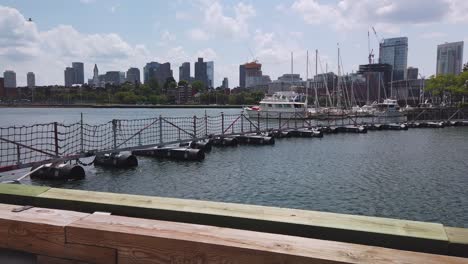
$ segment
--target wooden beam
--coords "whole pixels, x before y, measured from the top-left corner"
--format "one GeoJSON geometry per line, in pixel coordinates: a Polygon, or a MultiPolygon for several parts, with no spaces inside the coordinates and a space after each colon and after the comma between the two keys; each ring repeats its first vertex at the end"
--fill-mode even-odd
{"type": "Polygon", "coordinates": [[[0,184],[0,202],[4,203],[13,204],[33,204],[33,198],[42,193],[50,189],[50,187],[36,186],[27,185],[19,184],[0,184]]]}
{"type": "Polygon", "coordinates": [[[416,263],[433,264],[437,263],[456,264],[468,263],[468,259],[420,253],[353,244],[289,236],[190,224],[107,215],[93,214],[74,222],[66,227],[67,242],[114,248],[118,249],[118,263],[241,263],[245,264],[252,263],[368,263],[376,264],[385,263],[416,263]]]}
{"type": "Polygon", "coordinates": [[[387,247],[406,250],[446,254],[448,245],[448,239],[442,224],[403,220],[322,212],[260,206],[179,199],[97,192],[77,190],[69,190],[52,188],[38,196],[40,200],[39,206],[59,206],[66,209],[94,211],[107,211],[113,214],[208,225],[298,236],[387,247]]]}
{"type": "Polygon", "coordinates": [[[464,228],[446,227],[445,228],[450,243],[449,246],[449,252],[451,255],[463,257],[468,258],[468,229],[464,228]]]}
{"type": "Polygon", "coordinates": [[[109,259],[115,259],[115,250],[105,248],[65,243],[65,226],[88,215],[87,214],[75,212],[40,208],[33,208],[18,212],[12,212],[12,210],[20,206],[14,205],[0,204],[0,247],[17,250],[40,255],[51,256],[94,263],[109,263],[109,259]]]}
{"type": "Polygon", "coordinates": [[[80,261],[60,258],[51,257],[47,256],[38,255],[36,260],[37,264],[88,264],[88,263],[80,261]]]}

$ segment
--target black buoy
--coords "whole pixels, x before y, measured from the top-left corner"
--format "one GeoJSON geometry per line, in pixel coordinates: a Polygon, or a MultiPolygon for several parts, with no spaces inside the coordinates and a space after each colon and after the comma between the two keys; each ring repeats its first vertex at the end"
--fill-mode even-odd
{"type": "Polygon", "coordinates": [[[271,145],[275,144],[275,140],[274,137],[269,137],[254,135],[239,135],[241,136],[236,136],[236,138],[239,142],[240,144],[259,145],[271,145]]]}
{"type": "Polygon", "coordinates": [[[213,141],[211,141],[213,146],[238,146],[239,142],[235,137],[215,137],[211,139],[213,141]]]}
{"type": "MultiPolygon", "coordinates": [[[[29,176],[33,179],[54,180],[77,180],[85,178],[85,172],[83,168],[78,165],[62,164],[46,164],[41,168],[36,171],[29,176]]],[[[38,167],[36,166],[30,170],[34,170],[38,167]]]]}
{"type": "Polygon", "coordinates": [[[94,164],[98,166],[110,167],[123,168],[129,168],[138,166],[138,161],[136,156],[131,153],[127,151],[125,152],[120,152],[108,153],[96,155],[95,159],[94,160],[94,164]]]}
{"type": "Polygon", "coordinates": [[[212,141],[210,140],[206,140],[208,141],[193,141],[179,144],[180,147],[189,147],[193,149],[200,149],[206,152],[210,152],[212,149],[212,141]]]}
{"type": "Polygon", "coordinates": [[[161,148],[152,148],[139,150],[135,150],[132,152],[134,155],[145,156],[178,160],[195,161],[202,161],[205,157],[205,152],[201,149],[182,148],[178,147],[163,147],[161,148]]]}
{"type": "Polygon", "coordinates": [[[291,135],[289,131],[275,130],[270,131],[267,135],[267,136],[277,138],[284,138],[291,137],[291,135]]]}

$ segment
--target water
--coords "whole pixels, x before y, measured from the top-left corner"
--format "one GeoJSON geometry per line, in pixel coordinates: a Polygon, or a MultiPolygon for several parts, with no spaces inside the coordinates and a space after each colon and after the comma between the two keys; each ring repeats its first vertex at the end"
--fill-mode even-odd
{"type": "MultiPolygon", "coordinates": [[[[86,180],[63,183],[25,180],[25,183],[36,185],[51,185],[55,187],[206,200],[263,205],[395,218],[437,222],[450,226],[468,227],[468,127],[453,127],[441,129],[411,129],[407,131],[378,131],[365,134],[346,134],[326,135],[321,139],[302,139],[298,138],[278,139],[274,146],[243,146],[235,148],[214,148],[202,162],[161,161],[150,158],[139,158],[140,165],[135,169],[121,170],[88,167],[86,180]]],[[[40,120],[73,122],[79,120],[79,113],[84,112],[86,121],[90,123],[102,123],[114,118],[152,117],[159,115],[184,116],[205,113],[202,109],[1,109],[0,124],[31,124],[40,120]]],[[[239,109],[209,109],[210,113],[238,113],[239,109]]],[[[5,175],[2,180],[17,178],[22,173],[17,171],[15,175],[5,175]]]]}

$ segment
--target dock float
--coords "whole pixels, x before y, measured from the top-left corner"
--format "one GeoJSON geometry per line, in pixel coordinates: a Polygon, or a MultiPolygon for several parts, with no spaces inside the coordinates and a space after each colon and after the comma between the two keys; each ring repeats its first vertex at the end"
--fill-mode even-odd
{"type": "Polygon", "coordinates": [[[239,140],[233,137],[228,137],[216,136],[209,139],[211,140],[213,146],[222,147],[229,147],[238,146],[239,144],[239,140]]]}
{"type": "Polygon", "coordinates": [[[154,148],[135,150],[131,153],[137,156],[144,156],[160,158],[179,160],[192,161],[200,161],[205,159],[205,152],[200,149],[195,149],[180,147],[156,147],[154,148]]]}
{"type": "Polygon", "coordinates": [[[310,138],[314,137],[315,138],[322,138],[323,136],[323,132],[319,130],[305,129],[293,129],[295,130],[290,130],[289,132],[292,138],[293,137],[299,137],[310,138]]]}
{"type": "Polygon", "coordinates": [[[275,144],[275,140],[274,137],[271,137],[259,135],[240,135],[234,137],[238,140],[239,144],[252,145],[273,145],[275,144]]]}

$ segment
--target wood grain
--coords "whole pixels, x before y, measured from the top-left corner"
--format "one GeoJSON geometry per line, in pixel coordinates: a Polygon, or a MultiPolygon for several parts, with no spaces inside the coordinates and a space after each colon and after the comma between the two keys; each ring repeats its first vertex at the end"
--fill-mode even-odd
{"type": "Polygon", "coordinates": [[[38,255],[36,260],[37,262],[37,264],[90,264],[85,262],[74,260],[72,260],[60,258],[50,257],[48,256],[38,255]]]}
{"type": "Polygon", "coordinates": [[[445,228],[450,243],[449,246],[449,253],[452,255],[468,258],[468,229],[464,228],[446,227],[445,228]]]}
{"type": "Polygon", "coordinates": [[[68,225],[66,229],[68,242],[114,248],[118,249],[118,263],[125,263],[377,263],[423,263],[427,264],[438,263],[468,263],[468,259],[450,257],[353,244],[305,238],[216,227],[117,216],[91,215],[68,225]]]}
{"type": "Polygon", "coordinates": [[[34,208],[24,211],[15,213],[10,210],[19,206],[0,204],[0,247],[23,251],[36,254],[66,258],[94,263],[115,263],[115,250],[106,248],[83,245],[65,243],[65,226],[86,216],[88,214],[68,211],[39,208],[34,208]]]}
{"type": "Polygon", "coordinates": [[[168,198],[110,193],[96,192],[77,190],[69,190],[52,188],[47,191],[39,195],[39,197],[64,200],[82,201],[86,202],[135,207],[144,208],[150,208],[173,211],[251,219],[273,222],[290,223],[295,224],[316,226],[328,228],[349,230],[383,234],[394,236],[411,237],[424,239],[435,240],[446,242],[448,240],[442,224],[404,220],[342,214],[281,208],[215,202],[168,198]]]}

